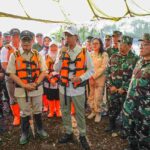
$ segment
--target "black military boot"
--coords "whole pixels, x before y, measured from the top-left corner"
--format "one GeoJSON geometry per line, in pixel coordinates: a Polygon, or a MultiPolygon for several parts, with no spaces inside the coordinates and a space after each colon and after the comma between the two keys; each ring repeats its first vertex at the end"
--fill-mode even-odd
{"type": "Polygon", "coordinates": [[[37,132],[40,138],[42,139],[46,139],[48,136],[48,134],[44,131],[43,127],[42,122],[41,114],[35,114],[34,117],[37,129],[37,132]]]}
{"type": "Polygon", "coordinates": [[[59,140],[58,143],[62,144],[70,142],[73,142],[73,134],[66,134],[68,133],[64,134],[59,140]]]}
{"type": "Polygon", "coordinates": [[[90,150],[90,147],[85,136],[80,136],[79,139],[82,146],[83,150],[90,150]]]}
{"type": "MultiPolygon", "coordinates": [[[[140,150],[138,144],[136,140],[131,141],[128,139],[129,144],[127,148],[123,149],[126,150],[140,150]]],[[[131,138],[130,137],[130,139],[131,139],[131,138]]]]}
{"type": "Polygon", "coordinates": [[[28,116],[26,117],[22,117],[21,120],[21,129],[22,131],[20,140],[20,144],[23,145],[29,142],[29,121],[30,117],[28,116]]]}
{"type": "Polygon", "coordinates": [[[138,147],[138,146],[127,145],[129,146],[123,150],[140,150],[138,147]]]}
{"type": "Polygon", "coordinates": [[[116,129],[115,119],[113,118],[109,118],[109,124],[107,128],[105,128],[105,132],[110,132],[116,129]]]}

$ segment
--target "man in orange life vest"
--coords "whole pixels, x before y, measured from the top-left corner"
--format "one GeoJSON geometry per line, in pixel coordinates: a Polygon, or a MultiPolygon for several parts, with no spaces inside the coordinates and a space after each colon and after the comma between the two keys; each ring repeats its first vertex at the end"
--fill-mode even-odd
{"type": "Polygon", "coordinates": [[[22,134],[20,140],[20,144],[25,144],[28,142],[29,134],[29,123],[31,124],[32,117],[34,117],[35,123],[37,128],[37,132],[40,137],[44,139],[48,137],[47,133],[43,130],[42,123],[41,115],[42,111],[42,100],[43,88],[41,84],[40,84],[44,77],[45,77],[47,68],[45,63],[38,51],[32,49],[33,39],[33,35],[30,31],[26,30],[21,32],[20,36],[22,49],[19,50],[12,54],[11,54],[7,69],[7,72],[10,76],[16,83],[15,92],[15,96],[20,107],[21,120],[21,124],[22,134]]]}
{"type": "Polygon", "coordinates": [[[80,142],[83,148],[83,149],[88,150],[90,149],[89,145],[86,139],[86,132],[85,111],[85,90],[86,80],[91,77],[91,76],[94,72],[92,60],[90,56],[89,52],[86,51],[86,49],[82,49],[77,43],[78,36],[77,35],[77,29],[73,26],[69,26],[64,32],[66,43],[68,44],[68,48],[62,47],[54,65],[54,70],[58,72],[60,72],[60,79],[59,94],[61,106],[62,117],[64,126],[66,131],[65,135],[60,138],[59,143],[65,143],[69,142],[73,140],[73,133],[71,121],[70,109],[71,105],[71,101],[74,103],[76,115],[75,116],[80,134],[80,142]]]}
{"type": "MultiPolygon", "coordinates": [[[[15,28],[14,28],[10,30],[11,39],[11,43],[6,45],[2,48],[1,54],[1,58],[2,68],[6,71],[9,60],[11,53],[13,53],[13,52],[18,50],[19,48],[20,50],[20,33],[19,29],[15,28]]],[[[9,101],[12,112],[14,118],[13,123],[14,126],[16,126],[20,125],[20,109],[18,104],[17,103],[16,99],[14,95],[15,85],[13,80],[6,74],[5,78],[6,82],[6,86],[8,91],[9,97],[9,101]]]]}

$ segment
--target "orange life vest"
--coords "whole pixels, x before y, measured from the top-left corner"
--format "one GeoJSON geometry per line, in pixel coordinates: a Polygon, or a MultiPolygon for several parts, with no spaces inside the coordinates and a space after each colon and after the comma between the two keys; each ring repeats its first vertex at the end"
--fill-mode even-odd
{"type": "MultiPolygon", "coordinates": [[[[68,87],[69,85],[70,78],[69,80],[68,76],[69,78],[69,72],[73,72],[73,74],[77,77],[79,77],[85,73],[86,69],[85,63],[86,61],[86,53],[85,55],[86,49],[84,48],[83,47],[80,53],[79,53],[74,61],[71,61],[70,56],[69,57],[68,53],[65,53],[64,57],[62,59],[62,67],[60,73],[60,84],[63,86],[68,87]],[[71,64],[73,63],[75,64],[75,68],[73,71],[70,67],[69,69],[69,64],[71,64]]],[[[79,82],[77,83],[73,83],[74,88],[81,86],[85,86],[85,83],[87,82],[79,82]]]]}
{"type": "MultiPolygon", "coordinates": [[[[54,71],[53,67],[54,63],[53,59],[48,55],[46,55],[46,60],[45,58],[46,62],[46,63],[48,70],[49,77],[47,78],[49,83],[56,82],[58,82],[59,78],[59,76],[57,75],[54,76],[52,73],[54,71]]],[[[46,81],[46,80],[45,79],[45,81],[46,81]]]]}
{"type": "Polygon", "coordinates": [[[17,51],[14,53],[16,58],[15,62],[16,70],[16,75],[21,79],[23,83],[27,84],[28,83],[35,82],[38,78],[40,74],[40,66],[39,55],[37,51],[36,50],[32,50],[33,54],[33,55],[30,60],[30,61],[25,60],[21,55],[19,51],[17,51]]]}

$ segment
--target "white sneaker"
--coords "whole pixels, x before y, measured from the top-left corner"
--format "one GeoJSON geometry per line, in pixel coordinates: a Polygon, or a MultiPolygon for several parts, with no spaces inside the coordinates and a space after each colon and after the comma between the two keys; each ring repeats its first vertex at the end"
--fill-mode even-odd
{"type": "Polygon", "coordinates": [[[96,115],[95,111],[94,113],[93,111],[90,115],[89,114],[87,118],[90,119],[94,118],[96,115]]]}
{"type": "Polygon", "coordinates": [[[101,121],[101,117],[100,113],[97,113],[95,117],[95,122],[98,123],[101,121]]]}

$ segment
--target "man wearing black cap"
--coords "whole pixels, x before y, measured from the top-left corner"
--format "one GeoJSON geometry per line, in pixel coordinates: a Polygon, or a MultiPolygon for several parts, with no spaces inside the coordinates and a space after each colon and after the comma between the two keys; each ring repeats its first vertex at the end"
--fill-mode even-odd
{"type": "MultiPolygon", "coordinates": [[[[29,31],[26,30],[21,32],[20,36],[21,40],[21,47],[23,48],[11,55],[9,63],[8,62],[7,72],[10,76],[16,83],[15,92],[15,96],[20,107],[21,120],[21,124],[22,134],[20,140],[20,144],[25,144],[28,142],[29,134],[29,121],[32,122],[31,120],[32,116],[34,117],[38,135],[43,139],[47,138],[48,134],[43,130],[42,123],[41,112],[42,114],[42,100],[43,88],[41,84],[40,84],[44,77],[45,77],[45,73],[47,69],[45,63],[39,54],[36,50],[32,50],[33,38],[33,34],[29,31]]],[[[30,123],[31,128],[32,127],[33,123],[30,123]]]]}
{"type": "MultiPolygon", "coordinates": [[[[14,28],[10,30],[10,33],[12,42],[9,44],[2,48],[1,55],[1,60],[2,68],[6,71],[9,60],[10,55],[15,51],[18,51],[16,50],[20,49],[20,30],[16,28],[14,28]]],[[[12,79],[6,75],[5,77],[7,90],[8,90],[9,98],[10,98],[9,101],[12,112],[14,118],[13,123],[14,126],[16,126],[20,125],[20,112],[19,105],[17,103],[16,99],[14,95],[15,85],[12,79]]]]}
{"type": "Polygon", "coordinates": [[[43,34],[41,33],[37,33],[36,36],[36,41],[38,42],[33,45],[33,49],[36,49],[38,52],[42,50],[43,48],[43,34]]]}

